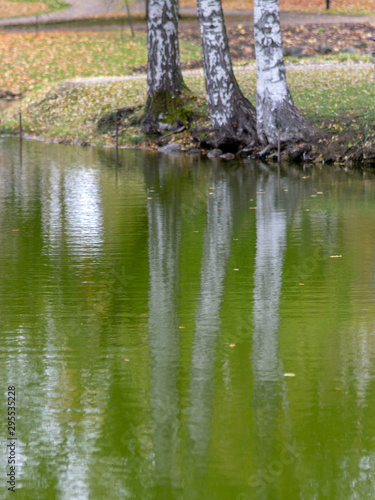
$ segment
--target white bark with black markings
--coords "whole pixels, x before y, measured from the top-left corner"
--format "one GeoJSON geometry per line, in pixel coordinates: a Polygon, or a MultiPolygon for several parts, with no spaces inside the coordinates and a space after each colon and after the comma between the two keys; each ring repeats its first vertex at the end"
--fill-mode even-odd
{"type": "Polygon", "coordinates": [[[252,145],[257,142],[255,108],[244,96],[239,87],[233,71],[222,9],[221,0],[197,0],[198,12],[198,18],[200,26],[202,45],[204,70],[209,110],[212,125],[216,134],[216,146],[226,149],[233,149],[241,143],[252,145]]]}
{"type": "Polygon", "coordinates": [[[145,114],[142,120],[142,129],[146,132],[156,131],[160,128],[157,122],[162,122],[166,117],[169,100],[179,95],[184,87],[180,63],[180,58],[178,38],[178,0],[149,0],[148,9],[148,55],[147,78],[147,102],[145,114]]]}
{"type": "Polygon", "coordinates": [[[257,96],[256,100],[257,118],[257,129],[259,138],[262,144],[276,146],[280,129],[282,143],[292,143],[300,141],[310,141],[316,132],[315,128],[305,119],[294,104],[287,85],[285,68],[282,50],[282,41],[280,25],[279,0],[254,0],[254,29],[255,49],[257,65],[257,96]]]}

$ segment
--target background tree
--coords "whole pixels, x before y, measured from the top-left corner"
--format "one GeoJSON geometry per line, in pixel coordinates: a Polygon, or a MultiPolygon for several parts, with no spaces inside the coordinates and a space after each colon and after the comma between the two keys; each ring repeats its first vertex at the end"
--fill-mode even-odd
{"type": "Polygon", "coordinates": [[[197,0],[198,12],[198,18],[200,26],[202,45],[204,70],[209,111],[212,125],[215,131],[214,145],[225,150],[236,150],[240,144],[252,146],[257,143],[256,122],[256,115],[254,106],[245,98],[240,89],[233,71],[223,14],[221,0],[197,0]]]}
{"type": "Polygon", "coordinates": [[[257,133],[262,144],[273,146],[277,145],[279,129],[281,133],[281,143],[292,143],[300,141],[310,141],[316,132],[315,128],[305,119],[294,104],[287,85],[285,67],[282,50],[282,42],[280,25],[279,0],[254,0],[254,33],[257,68],[257,95],[256,99],[257,121],[257,133]]]}
{"type": "Polygon", "coordinates": [[[180,63],[180,57],[178,39],[178,9],[177,0],[149,0],[148,17],[148,56],[147,79],[147,100],[145,113],[141,121],[141,128],[146,133],[161,132],[174,126],[184,120],[180,95],[185,87],[183,81],[180,63]]]}
{"type": "MultiPolygon", "coordinates": [[[[131,31],[133,39],[134,37],[134,31],[130,12],[129,3],[134,6],[134,0],[105,0],[107,4],[108,11],[112,11],[115,9],[119,10],[117,11],[122,11],[125,6],[127,8],[126,9],[128,20],[129,27],[131,31]]],[[[123,36],[123,23],[122,21],[121,30],[121,36],[123,36]]]]}

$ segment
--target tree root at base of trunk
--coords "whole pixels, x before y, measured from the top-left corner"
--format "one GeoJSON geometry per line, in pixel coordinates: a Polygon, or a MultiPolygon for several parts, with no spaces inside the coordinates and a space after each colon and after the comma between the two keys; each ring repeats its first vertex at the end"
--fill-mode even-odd
{"type": "Polygon", "coordinates": [[[188,124],[191,118],[192,113],[189,106],[189,97],[188,93],[182,93],[175,95],[166,91],[159,91],[153,97],[148,97],[144,114],[141,120],[141,130],[147,134],[165,134],[166,131],[174,131],[188,124]]]}
{"type": "Polygon", "coordinates": [[[224,125],[215,128],[215,134],[210,143],[214,148],[218,148],[225,152],[235,153],[242,147],[252,148],[256,147],[259,143],[256,127],[256,112],[254,107],[243,95],[239,89],[233,93],[231,108],[233,110],[230,117],[224,125]]]}
{"type": "Polygon", "coordinates": [[[280,142],[283,147],[291,146],[300,142],[309,143],[314,143],[319,139],[320,135],[315,126],[308,121],[294,104],[285,100],[275,103],[267,96],[264,100],[262,107],[262,120],[258,122],[258,135],[263,146],[269,145],[276,148],[278,144],[279,137],[280,135],[280,142]]]}

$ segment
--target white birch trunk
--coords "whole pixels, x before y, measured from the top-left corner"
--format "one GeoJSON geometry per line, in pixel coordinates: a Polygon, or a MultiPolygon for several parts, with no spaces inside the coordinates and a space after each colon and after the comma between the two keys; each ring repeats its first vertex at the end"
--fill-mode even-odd
{"type": "Polygon", "coordinates": [[[184,86],[181,69],[178,36],[178,5],[177,0],[149,0],[148,9],[148,56],[147,79],[147,101],[145,114],[141,121],[142,130],[147,133],[159,131],[169,127],[161,124],[168,121],[168,110],[174,97],[179,96],[184,86]]]}
{"type": "Polygon", "coordinates": [[[255,108],[243,95],[238,85],[233,71],[222,9],[221,0],[197,0],[198,12],[198,18],[200,26],[202,45],[204,70],[209,110],[212,126],[216,133],[215,146],[228,150],[237,149],[239,144],[255,145],[257,141],[255,108]]]}
{"type": "Polygon", "coordinates": [[[254,29],[255,49],[257,65],[257,96],[256,100],[257,120],[257,130],[259,138],[262,144],[276,146],[280,129],[282,143],[291,143],[301,141],[311,141],[313,136],[316,132],[315,128],[304,118],[294,104],[287,85],[285,68],[282,50],[282,41],[280,23],[279,0],[254,0],[254,29]]]}

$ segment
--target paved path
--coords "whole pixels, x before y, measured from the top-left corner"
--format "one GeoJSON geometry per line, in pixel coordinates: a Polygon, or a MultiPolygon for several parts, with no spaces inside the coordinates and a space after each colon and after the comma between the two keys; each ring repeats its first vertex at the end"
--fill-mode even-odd
{"type": "MultiPolygon", "coordinates": [[[[280,12],[280,21],[282,25],[291,25],[314,24],[327,24],[334,23],[332,24],[347,23],[375,23],[375,17],[357,16],[349,16],[325,14],[295,13],[297,12],[280,12]]],[[[225,10],[225,17],[229,18],[232,17],[241,17],[253,19],[253,10],[225,10]]],[[[196,9],[190,8],[180,8],[180,14],[187,14],[196,15],[196,9]]]]}
{"type": "MultiPolygon", "coordinates": [[[[65,21],[101,15],[105,15],[118,12],[118,11],[115,7],[116,2],[113,0],[67,0],[67,2],[71,4],[71,7],[55,12],[48,14],[39,14],[38,19],[39,23],[55,21],[65,21]]],[[[35,25],[36,21],[36,16],[30,16],[28,17],[9,18],[0,20],[0,26],[9,26],[22,24],[26,25],[30,24],[35,25]]],[[[131,7],[132,13],[145,12],[145,5],[144,1],[140,1],[135,5],[131,7]]]]}
{"type": "MultiPolygon", "coordinates": [[[[55,21],[65,21],[101,15],[110,14],[116,12],[114,0],[67,0],[72,6],[60,11],[48,14],[40,14],[38,17],[40,23],[55,21]]],[[[288,25],[342,23],[365,23],[363,22],[375,23],[375,17],[355,16],[325,15],[281,12],[281,25],[288,25]]],[[[25,25],[35,25],[36,19],[35,15],[30,17],[26,17],[6,19],[0,20],[0,26],[25,25]]],[[[226,10],[225,15],[227,19],[231,17],[241,17],[252,22],[253,14],[251,10],[226,10]]],[[[145,13],[145,0],[137,0],[136,5],[130,7],[133,13],[145,13]]],[[[181,8],[179,13],[183,14],[196,15],[196,8],[181,8]]]]}
{"type": "MultiPolygon", "coordinates": [[[[286,62],[286,67],[288,72],[293,71],[316,71],[339,70],[343,70],[354,69],[358,71],[361,70],[369,70],[374,68],[373,63],[362,62],[358,63],[348,62],[342,62],[344,63],[326,61],[326,62],[315,63],[311,64],[307,63],[302,63],[304,64],[286,62]]],[[[135,80],[146,80],[147,76],[144,72],[143,74],[105,77],[106,76],[77,78],[63,81],[58,85],[69,86],[77,86],[94,85],[110,83],[114,83],[135,80]]],[[[256,62],[251,62],[245,66],[234,66],[234,71],[236,74],[241,73],[256,73],[256,62]]],[[[203,77],[203,68],[198,68],[200,69],[183,70],[183,77],[190,76],[199,75],[203,77]]]]}

